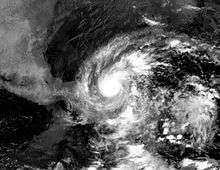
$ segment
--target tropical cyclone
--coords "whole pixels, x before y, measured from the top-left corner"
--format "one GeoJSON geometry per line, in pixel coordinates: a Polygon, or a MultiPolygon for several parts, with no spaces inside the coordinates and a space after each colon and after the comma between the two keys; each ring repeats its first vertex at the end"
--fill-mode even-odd
{"type": "MultiPolygon", "coordinates": [[[[141,31],[118,36],[113,39],[105,46],[101,47],[90,57],[85,61],[80,70],[74,89],[75,98],[78,102],[73,105],[81,111],[83,116],[88,122],[92,122],[100,126],[104,125],[111,129],[112,133],[107,135],[103,135],[106,141],[110,141],[125,148],[127,154],[117,157],[122,161],[117,161],[117,168],[122,169],[140,169],[150,167],[153,169],[164,169],[168,168],[166,165],[162,164],[161,160],[154,157],[148,151],[144,149],[144,142],[136,142],[128,136],[140,136],[146,133],[150,129],[156,131],[160,117],[172,117],[176,124],[176,130],[183,134],[187,132],[184,126],[189,126],[193,129],[191,133],[196,135],[194,141],[191,141],[191,147],[198,146],[203,147],[206,142],[210,141],[213,132],[211,130],[217,117],[217,109],[216,100],[219,96],[215,89],[210,87],[210,80],[214,73],[214,67],[215,50],[210,46],[206,44],[201,44],[199,41],[192,39],[185,35],[177,35],[173,32],[168,33],[156,28],[154,29],[145,29],[141,31]],[[168,113],[162,113],[169,107],[168,113]],[[203,53],[198,52],[203,50],[203,53]],[[190,87],[195,90],[190,90],[190,87]]],[[[101,160],[98,164],[96,160],[95,167],[105,166],[101,160]]],[[[161,136],[173,134],[164,130],[161,136]]],[[[155,143],[158,137],[162,138],[158,136],[152,137],[155,143]]],[[[179,142],[179,146],[184,144],[179,142]]]]}

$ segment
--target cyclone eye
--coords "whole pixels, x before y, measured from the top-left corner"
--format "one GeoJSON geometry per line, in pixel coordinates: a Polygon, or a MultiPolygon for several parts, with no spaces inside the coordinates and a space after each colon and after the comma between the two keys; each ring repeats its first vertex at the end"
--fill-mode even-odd
{"type": "Polygon", "coordinates": [[[118,79],[113,76],[109,76],[111,77],[102,78],[104,79],[100,80],[99,87],[100,90],[102,95],[106,97],[111,97],[116,95],[120,92],[121,86],[120,82],[119,81],[118,79]]]}
{"type": "Polygon", "coordinates": [[[101,77],[98,82],[98,87],[100,91],[101,95],[103,95],[105,97],[113,97],[119,94],[122,89],[123,91],[123,80],[124,82],[123,78],[125,77],[124,73],[119,71],[119,72],[104,75],[104,77],[101,77]]]}

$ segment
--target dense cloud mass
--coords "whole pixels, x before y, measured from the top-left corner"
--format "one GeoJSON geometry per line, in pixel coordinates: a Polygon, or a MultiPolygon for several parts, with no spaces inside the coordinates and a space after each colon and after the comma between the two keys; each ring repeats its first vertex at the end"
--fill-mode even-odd
{"type": "Polygon", "coordinates": [[[217,1],[189,0],[138,0],[113,0],[109,1],[99,0],[78,1],[74,0],[30,0],[2,0],[0,4],[1,11],[0,16],[1,21],[0,30],[0,130],[0,169],[37,169],[70,170],[74,169],[96,170],[100,169],[121,170],[155,170],[196,169],[200,170],[211,169],[215,170],[219,169],[220,144],[219,131],[219,38],[220,22],[219,5],[217,1]]]}

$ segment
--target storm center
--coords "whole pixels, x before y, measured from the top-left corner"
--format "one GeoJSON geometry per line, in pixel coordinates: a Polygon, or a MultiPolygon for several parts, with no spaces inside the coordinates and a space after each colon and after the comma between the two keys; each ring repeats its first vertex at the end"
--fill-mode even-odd
{"type": "Polygon", "coordinates": [[[108,74],[104,77],[100,79],[98,86],[100,91],[103,96],[108,97],[112,97],[116,95],[121,91],[123,87],[122,86],[122,81],[123,73],[117,72],[119,73],[115,73],[108,75],[108,74]]]}

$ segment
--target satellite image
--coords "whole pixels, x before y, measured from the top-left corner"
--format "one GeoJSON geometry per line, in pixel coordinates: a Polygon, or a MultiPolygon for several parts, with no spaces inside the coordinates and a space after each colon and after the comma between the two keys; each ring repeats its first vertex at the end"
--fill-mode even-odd
{"type": "Polygon", "coordinates": [[[215,0],[0,0],[0,170],[220,170],[220,0],[215,0]]]}

